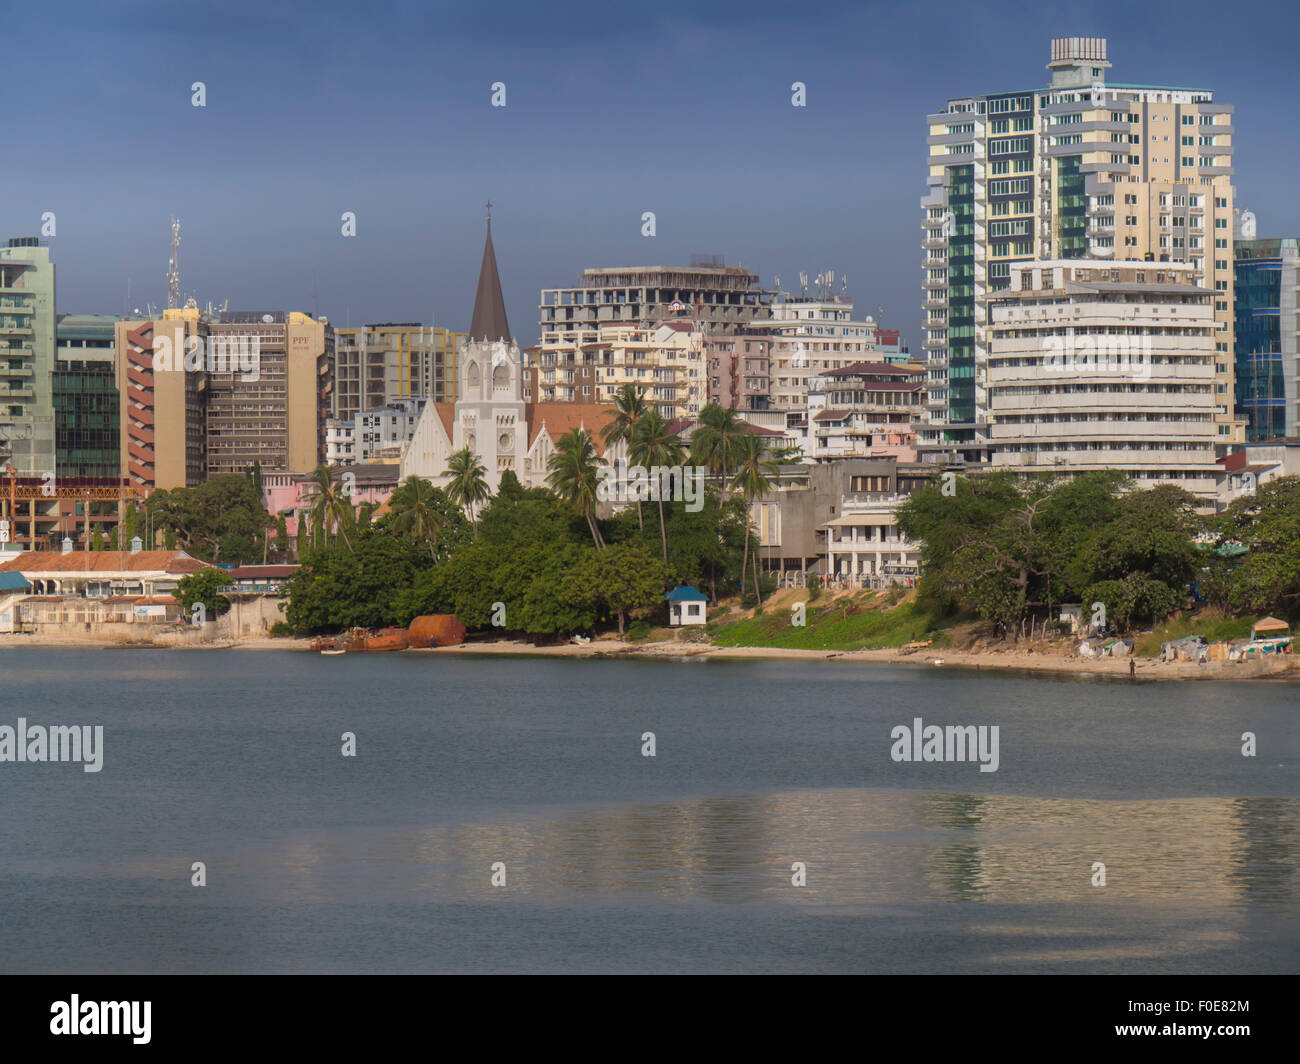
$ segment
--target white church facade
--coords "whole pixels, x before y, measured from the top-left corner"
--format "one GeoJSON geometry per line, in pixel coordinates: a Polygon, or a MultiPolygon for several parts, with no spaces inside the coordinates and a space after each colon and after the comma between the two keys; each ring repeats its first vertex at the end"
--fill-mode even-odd
{"type": "Polygon", "coordinates": [[[623,461],[624,446],[620,443],[607,454],[601,431],[616,414],[612,407],[597,404],[525,402],[521,351],[510,335],[491,235],[490,217],[470,330],[458,352],[458,385],[456,402],[427,402],[412,437],[402,449],[400,478],[416,475],[443,487],[449,479],[445,474],[452,454],[467,448],[480,458],[490,490],[496,495],[503,473],[511,470],[525,488],[545,486],[548,460],[555,451],[555,441],[575,427],[588,431],[598,452],[607,462],[623,461]]]}

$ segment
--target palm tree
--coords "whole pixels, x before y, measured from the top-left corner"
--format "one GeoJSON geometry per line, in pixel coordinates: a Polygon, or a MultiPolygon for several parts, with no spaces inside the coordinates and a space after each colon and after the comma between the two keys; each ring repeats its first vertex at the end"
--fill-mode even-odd
{"type": "Polygon", "coordinates": [[[562,500],[585,518],[597,549],[602,549],[605,545],[594,516],[600,468],[603,464],[590,435],[584,428],[574,428],[556,440],[556,451],[548,459],[547,484],[562,500]]]}
{"type": "MultiPolygon", "coordinates": [[[[766,457],[766,445],[756,433],[742,437],[739,453],[737,473],[731,483],[731,489],[740,489],[745,501],[745,548],[742,566],[742,586],[749,557],[750,509],[755,499],[760,499],[771,491],[770,475],[776,475],[778,471],[775,463],[766,457]]],[[[757,605],[762,606],[758,574],[757,545],[754,557],[754,575],[757,605]]]]}
{"type": "Polygon", "coordinates": [[[355,526],[355,512],[350,495],[341,486],[335,484],[329,469],[320,465],[313,473],[309,481],[311,505],[309,519],[311,525],[321,530],[326,540],[331,529],[338,532],[348,550],[353,550],[347,535],[347,528],[355,526]]]}
{"type": "MultiPolygon", "coordinates": [[[[656,409],[650,408],[638,421],[629,446],[629,461],[650,471],[657,467],[677,467],[684,478],[687,472],[681,468],[684,457],[684,450],[678,438],[670,429],[670,423],[663,418],[656,409]]],[[[666,527],[664,515],[663,476],[651,480],[656,486],[655,493],[658,497],[661,537],[664,566],[668,565],[666,527]]]]}
{"type": "Polygon", "coordinates": [[[466,446],[449,457],[448,468],[442,475],[452,477],[445,490],[451,500],[466,510],[472,525],[476,527],[475,507],[492,496],[486,481],[486,469],[473,452],[466,446]]]}
{"type": "Polygon", "coordinates": [[[741,442],[745,436],[745,427],[735,410],[722,407],[716,403],[708,403],[700,412],[699,423],[691,439],[692,463],[706,467],[720,478],[720,483],[724,483],[729,472],[739,465],[741,442]]]}
{"type": "Polygon", "coordinates": [[[394,492],[390,499],[391,518],[389,524],[394,532],[419,544],[427,545],[432,557],[436,558],[437,543],[445,522],[437,507],[438,490],[430,481],[411,474],[394,492]]]}
{"type": "MultiPolygon", "coordinates": [[[[616,416],[601,430],[607,449],[621,442],[630,445],[637,424],[646,412],[647,407],[641,393],[634,384],[629,382],[621,385],[616,392],[615,399],[616,416]]],[[[643,528],[643,521],[641,500],[638,496],[637,507],[639,528],[643,528]]]]}

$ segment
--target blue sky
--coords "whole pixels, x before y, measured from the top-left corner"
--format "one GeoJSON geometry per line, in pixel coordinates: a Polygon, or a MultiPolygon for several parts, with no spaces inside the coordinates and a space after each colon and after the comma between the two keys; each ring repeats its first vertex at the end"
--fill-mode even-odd
{"type": "Polygon", "coordinates": [[[182,218],[181,275],[185,294],[242,309],[306,309],[315,305],[336,324],[414,319],[467,328],[482,243],[484,200],[493,200],[494,234],[513,332],[523,345],[536,339],[538,289],[571,284],[583,267],[683,263],[693,253],[719,254],[790,286],[800,270],[847,275],[850,295],[919,348],[919,200],[925,189],[925,116],[955,94],[1040,87],[1052,36],[1107,36],[1112,80],[1209,88],[1235,106],[1237,202],[1256,210],[1261,235],[1300,234],[1300,143],[1294,118],[1300,10],[1294,3],[1100,0],[1085,4],[845,2],[797,3],[665,0],[649,5],[604,2],[348,3],[229,0],[221,5],[48,3],[6,13],[8,166],[0,174],[2,236],[38,234],[42,211],[55,211],[59,311],[121,313],[126,304],[164,303],[170,215],[182,218]],[[640,217],[648,209],[657,215],[657,236],[641,237],[640,217]],[[793,81],[807,83],[808,107],[789,104],[793,81]],[[339,234],[343,211],[357,212],[357,237],[339,234]],[[506,84],[507,107],[490,107],[490,85],[506,84]],[[206,83],[207,107],[190,106],[194,81],[206,83]]]}

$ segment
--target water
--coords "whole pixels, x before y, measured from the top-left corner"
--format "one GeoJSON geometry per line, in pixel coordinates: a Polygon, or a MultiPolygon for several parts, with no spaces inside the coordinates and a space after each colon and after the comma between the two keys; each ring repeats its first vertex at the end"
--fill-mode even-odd
{"type": "Polygon", "coordinates": [[[0,764],[0,972],[832,971],[837,972],[1292,972],[1300,968],[1300,687],[1279,683],[1130,683],[826,662],[600,661],[222,651],[0,649],[0,724],[104,724],[104,770],[91,774],[72,764],[0,764]],[[1000,768],[983,774],[976,763],[894,763],[890,730],[919,716],[927,723],[999,726],[1000,768]],[[356,733],[357,757],[341,757],[342,732],[356,733]],[[207,887],[191,886],[192,862],[206,862],[207,887]],[[1240,755],[1244,731],[1257,735],[1258,757],[1240,755]],[[655,732],[657,757],[640,756],[644,731],[655,732]],[[806,863],[807,886],[791,886],[792,863],[806,863]],[[506,887],[490,885],[493,862],[506,864],[506,887]],[[1092,886],[1093,862],[1106,864],[1106,886],[1092,886]]]}

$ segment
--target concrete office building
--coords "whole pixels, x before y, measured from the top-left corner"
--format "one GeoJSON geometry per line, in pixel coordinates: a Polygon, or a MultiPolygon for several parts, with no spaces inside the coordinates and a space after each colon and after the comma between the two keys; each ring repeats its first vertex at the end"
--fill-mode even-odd
{"type": "Polygon", "coordinates": [[[160,317],[152,320],[122,319],[115,324],[115,353],[116,383],[120,398],[120,451],[123,476],[145,496],[154,490],[197,486],[206,478],[205,372],[185,370],[183,360],[187,347],[193,352],[205,350],[210,324],[191,300],[191,306],[165,309],[160,317]]]}
{"type": "Polygon", "coordinates": [[[333,400],[330,416],[341,422],[352,420],[359,412],[388,406],[399,400],[409,399],[454,402],[456,398],[456,351],[466,334],[418,323],[379,323],[356,328],[339,328],[335,339],[333,376],[334,384],[333,400]]]}
{"type": "Polygon", "coordinates": [[[1217,458],[1225,449],[1219,429],[1215,341],[1218,333],[1212,290],[1201,286],[1199,269],[1189,264],[1060,260],[1017,264],[1008,290],[992,300],[989,334],[987,427],[994,469],[1072,474],[1107,468],[1123,470],[1142,488],[1170,482],[1189,490],[1211,508],[1216,491],[1217,458]]]}
{"type": "Polygon", "coordinates": [[[265,471],[309,473],[326,460],[325,429],[333,402],[334,335],[328,322],[302,312],[224,312],[208,326],[215,358],[206,372],[206,465],[208,477],[244,472],[257,461],[265,471]]]}
{"type": "Polygon", "coordinates": [[[949,99],[941,112],[929,115],[929,193],[922,199],[923,302],[927,367],[927,414],[921,444],[933,460],[988,458],[988,309],[990,300],[1007,287],[1017,262],[1085,258],[1182,263],[1195,267],[1212,293],[1216,433],[1223,444],[1243,441],[1244,425],[1233,412],[1233,109],[1207,89],[1107,83],[1107,43],[1104,39],[1071,37],[1052,40],[1049,83],[1042,87],[949,99]]]}
{"type": "Polygon", "coordinates": [[[542,346],[574,334],[578,342],[596,342],[595,330],[601,325],[652,325],[670,317],[691,317],[710,333],[742,330],[749,321],[766,317],[773,293],[758,288],[759,276],[740,266],[726,266],[719,256],[693,256],[691,266],[662,266],[585,269],[574,287],[541,290],[539,333],[542,346]]]}

